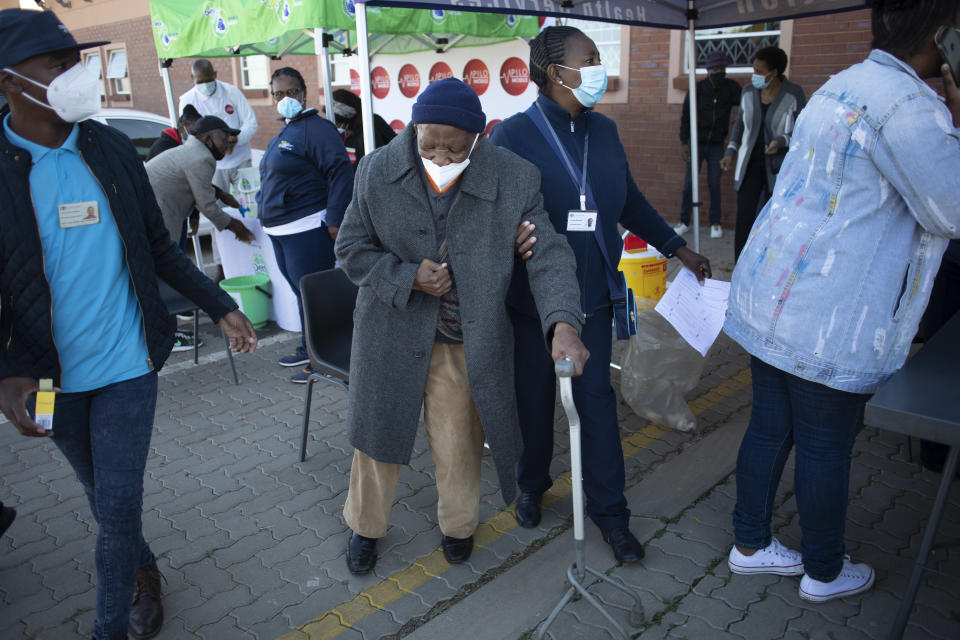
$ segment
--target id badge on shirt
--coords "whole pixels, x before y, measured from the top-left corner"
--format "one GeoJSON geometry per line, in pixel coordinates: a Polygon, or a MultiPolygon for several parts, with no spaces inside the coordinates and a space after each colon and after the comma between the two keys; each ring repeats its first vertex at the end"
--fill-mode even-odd
{"type": "Polygon", "coordinates": [[[96,224],[100,222],[99,202],[95,201],[88,201],[84,202],[77,202],[62,204],[58,205],[59,221],[60,228],[65,229],[96,224]]]}
{"type": "Polygon", "coordinates": [[[582,210],[578,209],[568,211],[567,231],[573,231],[594,232],[596,227],[597,211],[589,210],[582,210]]]}

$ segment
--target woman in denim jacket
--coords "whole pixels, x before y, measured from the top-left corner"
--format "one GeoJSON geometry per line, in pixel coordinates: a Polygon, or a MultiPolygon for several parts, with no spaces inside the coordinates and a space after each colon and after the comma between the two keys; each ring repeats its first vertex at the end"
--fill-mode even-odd
{"type": "Polygon", "coordinates": [[[873,50],[866,60],[834,76],[812,97],[799,118],[772,197],[758,217],[733,275],[725,331],[752,355],[753,411],[737,462],[737,502],[733,516],[736,543],[728,558],[732,572],[802,575],[799,597],[818,603],[864,591],[873,585],[874,570],[844,556],[844,531],[851,451],[868,397],[904,363],[949,238],[960,237],[960,130],[960,93],[940,59],[934,39],[939,30],[960,23],[958,0],[873,1],[873,50]],[[801,553],[785,548],[771,536],[770,523],[775,493],[786,459],[796,444],[795,490],[802,534],[801,553]],[[923,80],[940,74],[945,78],[946,105],[923,80]]]}

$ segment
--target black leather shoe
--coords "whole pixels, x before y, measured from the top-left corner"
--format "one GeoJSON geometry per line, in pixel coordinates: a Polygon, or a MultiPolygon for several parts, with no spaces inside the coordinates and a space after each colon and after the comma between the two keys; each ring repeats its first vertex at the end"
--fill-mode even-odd
{"type": "Polygon", "coordinates": [[[442,547],[445,558],[449,564],[460,564],[468,560],[472,552],[474,543],[472,535],[467,538],[461,539],[444,535],[442,541],[442,547]]]}
{"type": "Polygon", "coordinates": [[[603,532],[603,540],[610,545],[617,561],[621,563],[637,563],[644,557],[645,553],[641,544],[627,527],[615,527],[611,529],[603,532]]]}
{"type": "Polygon", "coordinates": [[[364,537],[354,532],[353,532],[348,543],[348,548],[346,558],[348,568],[351,573],[357,575],[363,575],[369,573],[375,566],[377,559],[377,539],[364,537]]]}
{"type": "Polygon", "coordinates": [[[129,632],[133,638],[142,639],[152,638],[160,632],[163,622],[163,609],[161,599],[161,581],[162,577],[155,560],[151,568],[138,570],[136,577],[136,585],[134,598],[129,618],[130,624],[129,632]]]}
{"type": "Polygon", "coordinates": [[[515,513],[516,519],[520,526],[526,528],[534,528],[540,523],[542,514],[541,511],[541,502],[542,494],[530,492],[522,491],[517,500],[515,508],[515,513]]]}

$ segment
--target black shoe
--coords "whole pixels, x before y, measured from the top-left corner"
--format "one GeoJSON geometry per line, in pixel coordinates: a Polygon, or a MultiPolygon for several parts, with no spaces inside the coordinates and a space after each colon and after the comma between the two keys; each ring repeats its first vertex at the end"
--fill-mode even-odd
{"type": "Polygon", "coordinates": [[[474,540],[472,535],[464,539],[456,538],[444,535],[442,539],[442,547],[444,556],[448,563],[452,564],[460,564],[468,560],[472,553],[474,540]]]}
{"type": "Polygon", "coordinates": [[[635,563],[640,561],[644,556],[644,551],[641,544],[627,527],[616,527],[603,532],[603,540],[610,545],[617,561],[621,563],[635,563]]]}
{"type": "Polygon", "coordinates": [[[152,568],[138,570],[136,578],[136,586],[133,603],[129,617],[130,625],[130,635],[134,638],[141,639],[152,638],[160,632],[163,622],[163,609],[161,599],[161,581],[163,577],[154,561],[152,568]]]}
{"type": "Polygon", "coordinates": [[[4,506],[0,502],[0,535],[2,535],[10,526],[13,522],[16,516],[16,512],[14,508],[4,506]]]}
{"type": "Polygon", "coordinates": [[[358,575],[363,575],[369,573],[375,566],[377,559],[377,539],[364,537],[354,532],[353,532],[348,543],[346,560],[349,571],[353,574],[358,575]]]}
{"type": "Polygon", "coordinates": [[[531,492],[521,491],[516,503],[515,510],[516,519],[520,526],[526,528],[534,528],[540,523],[542,515],[541,510],[541,502],[542,494],[535,493],[531,492]]]}

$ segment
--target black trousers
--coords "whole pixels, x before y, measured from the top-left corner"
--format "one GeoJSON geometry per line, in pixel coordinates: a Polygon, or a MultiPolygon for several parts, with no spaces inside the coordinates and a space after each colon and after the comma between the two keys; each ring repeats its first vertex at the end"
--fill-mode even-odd
{"type": "Polygon", "coordinates": [[[765,162],[752,160],[748,162],[746,171],[737,194],[737,214],[734,239],[735,261],[739,259],[740,254],[748,238],[759,211],[769,198],[771,190],[768,184],[765,162]]]}

